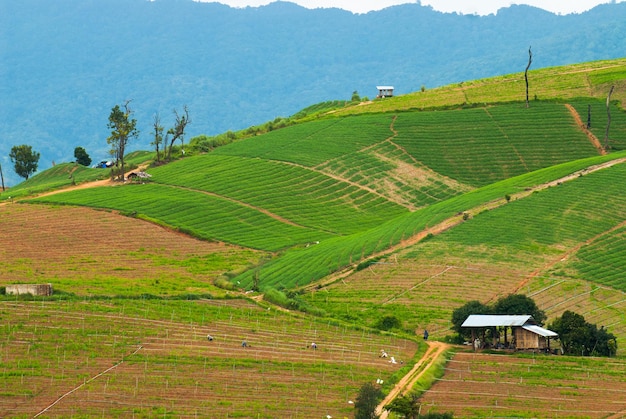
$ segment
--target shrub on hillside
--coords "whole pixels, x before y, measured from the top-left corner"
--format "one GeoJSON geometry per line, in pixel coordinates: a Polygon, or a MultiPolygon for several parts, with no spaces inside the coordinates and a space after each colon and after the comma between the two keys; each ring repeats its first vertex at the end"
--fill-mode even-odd
{"type": "Polygon", "coordinates": [[[557,318],[550,324],[549,328],[558,334],[564,354],[574,355],[591,356],[614,356],[617,351],[617,344],[616,337],[610,333],[602,326],[598,329],[597,325],[586,322],[582,315],[569,311],[565,311],[562,316],[557,318]]]}
{"type": "Polygon", "coordinates": [[[294,291],[291,291],[287,293],[273,288],[264,289],[263,301],[264,300],[268,302],[290,310],[296,310],[319,316],[323,316],[325,313],[321,310],[310,306],[300,299],[298,293],[294,291]]]}
{"type": "Polygon", "coordinates": [[[402,324],[400,320],[397,317],[388,315],[382,318],[377,322],[376,327],[381,330],[388,331],[393,329],[397,329],[401,328],[402,324]]]}

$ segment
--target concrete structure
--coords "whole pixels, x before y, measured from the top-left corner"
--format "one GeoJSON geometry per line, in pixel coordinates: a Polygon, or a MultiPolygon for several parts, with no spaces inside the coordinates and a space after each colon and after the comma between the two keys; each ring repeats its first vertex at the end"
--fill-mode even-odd
{"type": "Polygon", "coordinates": [[[517,349],[518,350],[550,350],[550,338],[557,337],[557,333],[541,327],[537,323],[530,315],[470,315],[460,327],[471,328],[472,334],[472,343],[475,350],[486,347],[517,349]],[[492,336],[492,343],[485,342],[485,333],[486,329],[496,330],[496,334],[492,336]],[[508,342],[507,331],[509,327],[512,332],[512,341],[508,342]],[[504,330],[504,341],[500,341],[500,335],[499,330],[504,330]],[[482,340],[478,336],[482,336],[482,340]]]}
{"type": "Polygon", "coordinates": [[[24,295],[28,294],[36,296],[51,296],[53,291],[52,284],[13,284],[5,286],[7,295],[24,295]]]}

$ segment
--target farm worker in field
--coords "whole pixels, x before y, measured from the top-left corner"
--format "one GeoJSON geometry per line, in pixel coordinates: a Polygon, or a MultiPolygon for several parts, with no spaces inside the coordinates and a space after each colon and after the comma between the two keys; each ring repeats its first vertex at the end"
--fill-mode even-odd
{"type": "Polygon", "coordinates": [[[213,341],[213,337],[209,334],[208,336],[207,334],[207,340],[209,341],[213,341]]]}
{"type": "Polygon", "coordinates": [[[242,342],[241,346],[245,348],[248,346],[246,341],[245,340],[243,341],[242,342]]]}
{"type": "Polygon", "coordinates": [[[317,347],[316,343],[313,342],[311,345],[311,348],[315,350],[317,349],[317,347]]]}
{"type": "Polygon", "coordinates": [[[424,340],[428,340],[429,334],[427,330],[424,330],[423,337],[424,340]]]}

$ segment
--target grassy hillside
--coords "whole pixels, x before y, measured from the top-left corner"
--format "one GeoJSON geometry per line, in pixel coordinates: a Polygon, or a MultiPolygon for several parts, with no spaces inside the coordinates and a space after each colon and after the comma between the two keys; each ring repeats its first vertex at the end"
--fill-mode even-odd
{"type": "MultiPolygon", "coordinates": [[[[478,106],[492,103],[521,102],[525,101],[525,84],[524,73],[515,73],[492,78],[462,82],[455,85],[451,85],[372,102],[370,104],[338,111],[335,113],[342,115],[363,113],[396,112],[400,110],[421,110],[467,106],[478,106]]],[[[624,103],[626,98],[626,58],[616,60],[596,61],[588,63],[548,68],[529,71],[529,98],[532,102],[557,99],[557,100],[568,101],[579,98],[591,98],[606,99],[611,86],[617,86],[612,99],[624,103]]]]}
{"type": "MultiPolygon", "coordinates": [[[[487,303],[515,291],[533,297],[551,320],[570,309],[618,336],[618,343],[625,339],[626,206],[622,181],[626,175],[626,115],[619,101],[626,71],[626,60],[617,60],[532,71],[530,108],[519,98],[520,74],[460,84],[317,114],[306,121],[147,170],[152,176],[147,183],[114,184],[105,180],[96,187],[41,192],[67,184],[69,166],[46,172],[11,190],[18,201],[0,203],[3,249],[0,273],[6,282],[52,283],[67,305],[55,307],[89,325],[96,320],[78,301],[131,324],[149,319],[155,328],[131,333],[85,332],[87,340],[101,334],[110,345],[121,334],[126,353],[103,357],[102,363],[123,359],[130,370],[118,367],[120,387],[100,379],[63,414],[92,415],[111,390],[120,401],[153,395],[173,384],[172,403],[157,398],[139,409],[138,415],[191,415],[214,409],[224,415],[283,417],[349,416],[359,386],[373,377],[396,380],[403,366],[391,367],[374,357],[381,345],[392,347],[406,360],[416,353],[415,333],[427,328],[435,340],[449,337],[451,312],[471,299],[487,303]],[[287,393],[302,384],[302,394],[316,394],[318,403],[301,411],[277,402],[261,406],[261,400],[287,393]],[[206,356],[209,316],[236,328],[216,355],[206,356]],[[306,342],[320,336],[311,333],[317,324],[345,328],[326,340],[328,363],[312,358],[306,342]],[[288,314],[270,318],[261,293],[288,308],[316,314],[291,327],[288,314]],[[240,372],[260,374],[257,400],[232,395],[243,391],[240,372]],[[242,354],[237,341],[263,335],[260,352],[242,354]],[[369,336],[390,316],[400,321],[391,334],[369,336]],[[608,119],[605,94],[615,84],[608,142],[605,138],[608,119]],[[209,299],[232,298],[220,310],[201,312],[209,299]],[[193,391],[208,402],[186,406],[178,400],[193,391]],[[245,302],[250,318],[240,318],[241,291],[256,299],[245,302]],[[166,345],[155,339],[167,338],[170,325],[184,335],[166,345]],[[315,389],[322,379],[334,382],[324,394],[315,389]],[[226,382],[233,391],[207,397],[226,382]],[[195,375],[207,367],[216,373],[208,378],[195,375]],[[321,412],[319,405],[332,406],[332,412],[321,412]],[[349,383],[336,384],[350,374],[349,383]]],[[[58,358],[55,367],[43,367],[44,373],[30,374],[31,391],[10,399],[15,412],[37,413],[21,405],[20,398],[46,403],[39,398],[42,376],[66,374],[58,358]]],[[[13,336],[4,344],[13,353],[24,339],[49,350],[56,345],[48,335],[13,336]]],[[[65,387],[104,368],[92,368],[64,382],[65,387]]],[[[423,396],[438,407],[446,404],[436,391],[423,396]]],[[[471,407],[477,416],[489,416],[483,402],[471,407]]],[[[94,350],[90,343],[75,352],[77,359],[94,350]]],[[[542,417],[540,404],[523,413],[542,417]]],[[[20,361],[8,376],[25,374],[20,361]]],[[[4,304],[22,304],[21,299],[5,296],[4,304]]],[[[35,313],[34,305],[24,304],[20,309],[35,313]]],[[[98,169],[85,169],[85,176],[94,176],[98,169]]],[[[44,302],[54,308],[57,299],[44,302]]]]}

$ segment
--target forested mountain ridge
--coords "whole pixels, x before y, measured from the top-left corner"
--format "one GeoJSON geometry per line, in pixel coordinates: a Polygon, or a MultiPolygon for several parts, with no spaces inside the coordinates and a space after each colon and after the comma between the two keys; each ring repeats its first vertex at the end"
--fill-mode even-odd
{"type": "Polygon", "coordinates": [[[0,159],[9,185],[18,182],[7,156],[12,145],[27,143],[41,153],[40,170],[49,167],[52,161],[72,161],[74,147],[83,145],[95,160],[107,157],[107,118],[113,106],[131,98],[141,135],[131,148],[149,148],[152,117],[158,111],[165,126],[173,125],[172,110],[188,105],[192,121],[189,130],[190,136],[241,129],[280,116],[288,116],[313,103],[333,99],[348,99],[355,89],[363,96],[374,96],[376,84],[392,84],[400,94],[464,80],[522,71],[527,63],[529,45],[533,50],[533,69],[554,65],[626,56],[622,37],[626,24],[626,4],[601,5],[584,14],[559,16],[529,6],[513,6],[486,17],[440,13],[420,4],[408,4],[359,15],[337,9],[310,10],[284,1],[257,8],[234,9],[217,3],[199,3],[188,0],[61,0],[53,2],[34,0],[15,2],[0,0],[0,130],[0,159]]]}

